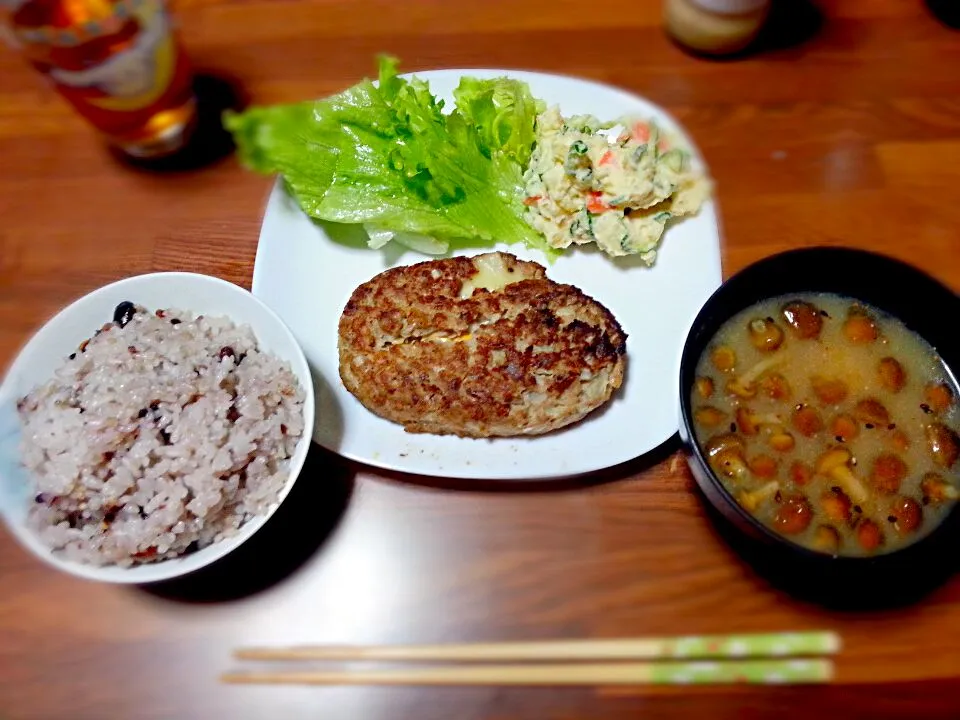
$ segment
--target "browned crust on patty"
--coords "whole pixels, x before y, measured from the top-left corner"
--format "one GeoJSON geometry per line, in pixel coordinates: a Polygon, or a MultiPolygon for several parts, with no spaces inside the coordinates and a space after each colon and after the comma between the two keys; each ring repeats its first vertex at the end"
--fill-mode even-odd
{"type": "Polygon", "coordinates": [[[627,337],[610,311],[575,287],[548,280],[543,267],[503,252],[471,258],[457,257],[390,269],[358,287],[349,299],[339,322],[340,376],[346,388],[369,410],[414,432],[480,437],[542,434],[569,425],[606,403],[623,381],[627,337]],[[507,274],[526,278],[495,290],[476,289],[467,300],[460,297],[462,285],[477,274],[477,260],[497,254],[507,274]]]}

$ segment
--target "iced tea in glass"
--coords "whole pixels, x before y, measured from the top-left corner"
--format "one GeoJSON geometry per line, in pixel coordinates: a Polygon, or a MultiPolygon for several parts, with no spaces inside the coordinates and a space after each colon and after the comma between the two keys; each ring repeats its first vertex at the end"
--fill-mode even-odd
{"type": "Polygon", "coordinates": [[[45,75],[68,102],[113,144],[133,157],[147,158],[169,154],[184,146],[197,117],[191,70],[173,28],[170,14],[164,0],[0,0],[6,35],[36,69],[45,75]]]}

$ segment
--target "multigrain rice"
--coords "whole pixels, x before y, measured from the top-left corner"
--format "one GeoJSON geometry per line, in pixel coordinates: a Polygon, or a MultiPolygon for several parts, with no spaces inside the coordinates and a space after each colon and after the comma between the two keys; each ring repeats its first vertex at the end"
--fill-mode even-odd
{"type": "Polygon", "coordinates": [[[52,379],[18,401],[23,431],[22,458],[36,485],[29,521],[45,543],[69,559],[98,565],[115,564],[125,566],[180,556],[232,535],[252,517],[266,513],[277,501],[288,477],[287,464],[303,432],[303,391],[288,364],[258,349],[252,330],[221,317],[197,316],[173,309],[150,312],[140,307],[122,317],[118,306],[117,322],[104,325],[57,369],[52,379]]]}

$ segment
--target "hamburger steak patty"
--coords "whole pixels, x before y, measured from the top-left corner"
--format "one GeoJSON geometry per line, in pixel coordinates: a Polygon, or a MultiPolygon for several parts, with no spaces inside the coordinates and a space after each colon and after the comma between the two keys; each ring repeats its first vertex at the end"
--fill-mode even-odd
{"type": "Polygon", "coordinates": [[[614,316],[604,307],[575,287],[548,280],[542,266],[496,251],[478,256],[436,260],[387,270],[355,289],[339,321],[339,372],[344,385],[368,410],[413,432],[478,437],[532,435],[545,433],[572,424],[607,402],[623,381],[627,338],[614,316]]]}

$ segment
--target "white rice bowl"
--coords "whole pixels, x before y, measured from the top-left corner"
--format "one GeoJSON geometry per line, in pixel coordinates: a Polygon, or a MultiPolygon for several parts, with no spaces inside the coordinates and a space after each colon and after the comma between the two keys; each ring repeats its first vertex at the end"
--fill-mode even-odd
{"type": "Polygon", "coordinates": [[[66,308],[39,331],[15,360],[0,390],[0,511],[14,535],[42,559],[75,575],[111,582],[149,582],[179,576],[215,561],[246,540],[272,515],[291,488],[309,449],[314,413],[313,387],[307,362],[290,332],[270,310],[243,289],[215,278],[187,273],[160,273],[125,279],[89,294],[66,308]],[[122,326],[112,321],[117,304],[129,300],[140,309],[122,326]]]}

